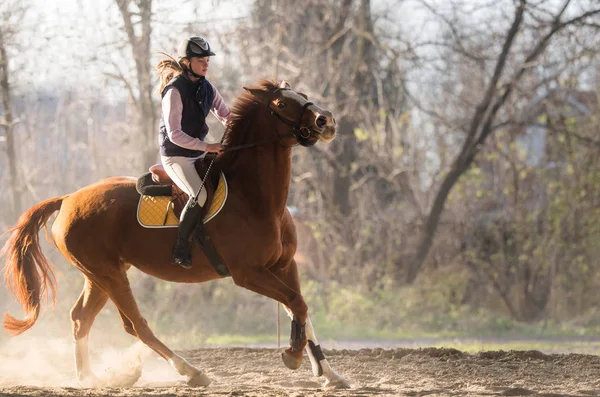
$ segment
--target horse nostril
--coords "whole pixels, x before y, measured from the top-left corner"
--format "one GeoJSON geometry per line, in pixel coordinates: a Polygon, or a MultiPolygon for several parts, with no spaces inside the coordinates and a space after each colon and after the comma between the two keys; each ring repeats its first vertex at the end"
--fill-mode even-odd
{"type": "Polygon", "coordinates": [[[321,115],[318,118],[317,116],[316,123],[317,127],[321,128],[326,125],[327,121],[326,117],[321,115]]]}

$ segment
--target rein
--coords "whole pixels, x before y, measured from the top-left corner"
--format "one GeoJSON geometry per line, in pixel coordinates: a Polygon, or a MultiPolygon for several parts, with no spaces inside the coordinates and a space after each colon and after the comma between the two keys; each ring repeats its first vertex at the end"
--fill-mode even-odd
{"type": "MultiPolygon", "coordinates": [[[[282,117],[271,108],[271,102],[267,103],[267,108],[271,114],[278,118],[280,121],[289,126],[292,127],[293,135],[295,136],[299,143],[301,143],[301,140],[307,140],[311,136],[312,130],[308,127],[304,126],[300,126],[301,121],[307,108],[313,104],[313,102],[307,101],[303,106],[301,111],[295,123],[286,119],[282,117]]],[[[289,88],[279,88],[275,90],[274,89],[273,94],[275,94],[281,91],[290,90],[289,88]]]]}

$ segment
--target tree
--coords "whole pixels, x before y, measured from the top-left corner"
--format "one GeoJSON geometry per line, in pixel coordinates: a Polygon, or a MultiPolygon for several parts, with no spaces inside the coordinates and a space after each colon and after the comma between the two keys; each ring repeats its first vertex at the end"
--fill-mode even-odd
{"type": "Polygon", "coordinates": [[[148,166],[154,163],[157,155],[156,145],[157,113],[152,99],[153,95],[151,72],[152,74],[150,43],[152,31],[152,0],[116,0],[123,22],[123,28],[126,34],[133,59],[135,63],[136,78],[135,85],[131,84],[127,77],[120,74],[114,76],[124,83],[137,110],[139,132],[141,136],[145,138],[145,146],[144,151],[145,155],[144,165],[148,166]]]}
{"type": "Polygon", "coordinates": [[[377,115],[380,109],[387,119],[386,123],[404,107],[403,97],[397,93],[402,92],[397,50],[383,43],[376,29],[370,0],[313,0],[310,7],[294,7],[290,0],[258,0],[252,9],[253,23],[240,32],[244,57],[243,65],[249,68],[259,64],[273,65],[270,69],[278,77],[290,80],[296,89],[304,90],[311,97],[333,109],[337,120],[339,133],[330,150],[322,151],[316,155],[324,171],[319,183],[312,184],[330,199],[332,222],[340,225],[339,231],[348,235],[347,243],[352,244],[355,228],[352,224],[361,195],[355,190],[355,183],[364,176],[366,150],[362,152],[356,134],[365,131],[365,118],[373,119],[373,114],[377,115]],[[259,37],[257,47],[253,47],[247,37],[259,37]]]}
{"type": "MultiPolygon", "coordinates": [[[[526,0],[519,0],[515,5],[512,21],[502,37],[503,42],[494,62],[493,72],[486,82],[482,97],[473,111],[469,124],[465,129],[465,134],[461,149],[454,159],[451,167],[442,181],[425,222],[421,240],[417,248],[415,256],[407,272],[407,281],[414,281],[431,247],[438,224],[448,196],[459,179],[471,165],[476,156],[491,135],[498,130],[497,116],[506,105],[512,94],[517,90],[528,70],[536,63],[552,41],[560,34],[571,34],[573,29],[579,33],[586,29],[598,29],[593,17],[600,15],[600,8],[596,2],[591,2],[586,6],[580,3],[578,9],[571,5],[571,0],[564,0],[559,9],[553,12],[550,8],[531,4],[526,0]],[[523,55],[515,53],[519,37],[531,42],[523,55]],[[538,37],[534,36],[536,32],[544,32],[538,37]],[[527,15],[532,20],[525,23],[527,15]]],[[[452,42],[445,44],[469,58],[477,58],[478,54],[470,53],[462,41],[464,36],[460,31],[460,27],[442,15],[438,14],[451,32],[452,42]]],[[[423,1],[427,8],[437,13],[432,5],[423,1]]]]}
{"type": "Polygon", "coordinates": [[[18,161],[15,149],[14,126],[18,121],[13,113],[12,91],[11,84],[11,74],[9,62],[8,47],[15,44],[13,40],[19,29],[19,24],[27,10],[27,5],[17,1],[9,1],[3,3],[0,7],[0,86],[1,108],[3,117],[0,120],[0,125],[3,127],[4,133],[0,140],[5,142],[8,165],[13,216],[16,217],[21,213],[22,196],[18,175],[18,161]]]}

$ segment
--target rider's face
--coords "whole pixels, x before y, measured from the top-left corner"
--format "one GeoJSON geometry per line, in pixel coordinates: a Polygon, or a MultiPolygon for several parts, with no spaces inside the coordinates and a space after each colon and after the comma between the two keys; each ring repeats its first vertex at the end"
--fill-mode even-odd
{"type": "Polygon", "coordinates": [[[206,76],[207,73],[209,68],[210,61],[210,57],[192,57],[190,61],[190,67],[192,71],[198,75],[202,76],[206,76]]]}

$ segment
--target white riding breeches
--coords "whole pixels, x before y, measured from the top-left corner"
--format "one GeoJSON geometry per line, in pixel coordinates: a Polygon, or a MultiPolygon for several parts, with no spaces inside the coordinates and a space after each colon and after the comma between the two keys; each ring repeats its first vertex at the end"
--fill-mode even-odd
{"type": "MultiPolygon", "coordinates": [[[[191,197],[195,196],[198,192],[202,185],[202,181],[195,168],[195,161],[200,157],[167,156],[161,156],[161,162],[166,172],[176,185],[191,197]]],[[[202,187],[202,191],[198,197],[197,203],[201,206],[205,204],[207,197],[206,189],[202,187]]]]}

